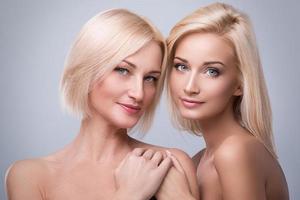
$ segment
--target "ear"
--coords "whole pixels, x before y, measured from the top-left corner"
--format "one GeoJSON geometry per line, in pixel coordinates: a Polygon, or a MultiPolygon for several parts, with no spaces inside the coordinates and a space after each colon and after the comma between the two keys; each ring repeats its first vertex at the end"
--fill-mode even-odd
{"type": "Polygon", "coordinates": [[[235,90],[233,94],[233,96],[242,96],[243,94],[243,88],[241,84],[239,84],[235,90]]]}

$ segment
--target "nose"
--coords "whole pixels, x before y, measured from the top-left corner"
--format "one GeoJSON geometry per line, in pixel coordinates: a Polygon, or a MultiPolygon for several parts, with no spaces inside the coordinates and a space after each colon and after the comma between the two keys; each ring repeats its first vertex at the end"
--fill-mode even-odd
{"type": "Polygon", "coordinates": [[[130,85],[129,87],[130,87],[128,91],[128,93],[129,97],[133,99],[137,102],[141,102],[142,101],[144,96],[143,79],[141,78],[136,78],[136,80],[133,80],[133,84],[130,85]]]}
{"type": "Polygon", "coordinates": [[[198,82],[197,78],[196,73],[192,74],[189,74],[191,75],[187,77],[187,82],[184,89],[184,93],[188,95],[196,95],[200,93],[200,88],[198,87],[197,80],[198,82]]]}

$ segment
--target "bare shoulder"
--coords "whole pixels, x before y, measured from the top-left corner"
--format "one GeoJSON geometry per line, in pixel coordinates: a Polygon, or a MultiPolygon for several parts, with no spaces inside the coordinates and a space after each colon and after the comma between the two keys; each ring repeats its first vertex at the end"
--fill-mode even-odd
{"type": "Polygon", "coordinates": [[[164,153],[167,151],[171,152],[171,154],[173,154],[183,166],[185,169],[185,167],[189,168],[193,168],[193,162],[191,158],[187,153],[182,150],[175,148],[170,148],[154,145],[140,142],[136,143],[138,144],[137,147],[139,148],[152,149],[156,151],[160,151],[164,153]]]}
{"type": "Polygon", "coordinates": [[[284,175],[276,158],[274,158],[270,152],[266,149],[264,145],[253,136],[246,135],[248,136],[234,137],[230,138],[222,143],[222,145],[214,152],[214,164],[220,179],[224,196],[228,197],[228,199],[242,199],[238,197],[246,197],[250,199],[262,199],[266,196],[271,199],[288,199],[286,198],[277,198],[280,197],[288,197],[287,187],[284,175]]]}
{"type": "Polygon", "coordinates": [[[245,136],[240,136],[228,138],[227,140],[223,142],[221,146],[217,149],[215,153],[214,160],[217,163],[224,163],[224,164],[249,162],[254,163],[259,162],[262,164],[261,167],[265,165],[270,161],[274,160],[272,156],[264,146],[262,143],[257,140],[254,136],[247,135],[245,136]]]}
{"type": "Polygon", "coordinates": [[[167,148],[165,149],[169,151],[174,155],[175,155],[178,160],[184,162],[184,161],[190,163],[188,164],[192,164],[192,160],[190,156],[185,152],[182,150],[175,148],[167,148]]]}
{"type": "Polygon", "coordinates": [[[134,147],[135,148],[152,149],[156,151],[160,151],[162,152],[169,151],[180,159],[180,158],[187,159],[191,160],[191,159],[188,154],[187,154],[183,151],[179,149],[175,148],[171,148],[155,145],[142,142],[138,140],[132,138],[132,142],[134,147]]]}
{"type": "Polygon", "coordinates": [[[185,167],[189,168],[193,168],[193,162],[190,156],[185,152],[179,149],[175,148],[169,148],[155,145],[139,142],[138,142],[136,146],[138,148],[152,149],[156,151],[160,151],[164,153],[167,151],[171,152],[178,160],[183,166],[185,169],[185,167]]]}
{"type": "Polygon", "coordinates": [[[170,148],[169,151],[177,158],[184,170],[189,183],[190,188],[192,193],[195,198],[199,197],[199,188],[197,182],[196,168],[192,160],[189,156],[188,154],[181,150],[174,148],[170,148]]]}
{"type": "Polygon", "coordinates": [[[12,179],[22,177],[30,176],[31,180],[35,179],[35,176],[45,173],[46,169],[46,164],[44,160],[42,159],[29,159],[27,160],[22,160],[14,162],[8,169],[6,173],[6,175],[7,179],[12,178],[12,179]]]}
{"type": "Polygon", "coordinates": [[[267,179],[267,175],[266,158],[270,159],[271,156],[264,147],[255,137],[248,135],[244,136],[242,135],[238,135],[233,137],[227,138],[218,148],[214,153],[213,161],[214,165],[219,177],[220,183],[222,190],[223,197],[226,199],[242,199],[246,200],[255,199],[264,199],[265,195],[265,186],[267,179]]]}
{"type": "Polygon", "coordinates": [[[6,183],[6,187],[8,196],[12,199],[19,199],[19,197],[23,196],[23,200],[25,197],[29,197],[32,199],[40,198],[42,194],[41,192],[42,184],[47,172],[46,162],[42,159],[30,159],[24,160],[17,161],[10,166],[7,171],[5,179],[6,183]]]}

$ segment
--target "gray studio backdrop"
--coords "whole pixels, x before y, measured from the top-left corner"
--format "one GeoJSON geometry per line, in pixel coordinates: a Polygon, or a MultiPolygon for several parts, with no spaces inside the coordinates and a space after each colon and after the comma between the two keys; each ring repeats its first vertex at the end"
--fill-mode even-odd
{"type": "MultiPolygon", "coordinates": [[[[0,122],[1,131],[0,146],[0,170],[1,174],[0,187],[0,199],[5,199],[4,186],[4,180],[5,172],[9,165],[16,160],[42,156],[53,152],[67,144],[75,137],[79,126],[79,121],[63,113],[60,108],[58,88],[60,77],[63,67],[64,59],[75,36],[85,22],[100,11],[111,8],[127,8],[151,19],[161,30],[166,37],[171,27],[181,18],[197,8],[212,2],[205,0],[194,1],[190,0],[167,1],[159,0],[116,0],[108,1],[100,0],[78,1],[74,0],[48,1],[29,0],[25,1],[7,0],[0,0],[0,87],[1,91],[0,104],[1,117],[0,122]]],[[[300,97],[299,90],[300,84],[299,77],[300,73],[299,66],[300,50],[299,1],[286,1],[260,0],[252,1],[232,0],[227,2],[247,12],[252,19],[255,29],[274,114],[274,133],[280,162],[287,178],[291,199],[300,199],[300,192],[298,188],[300,183],[299,135],[298,127],[300,122],[299,117],[299,110],[300,97]]],[[[175,130],[170,123],[166,104],[164,98],[158,109],[152,129],[142,140],[159,145],[179,148],[187,152],[191,156],[204,146],[202,138],[188,135],[175,130]]]]}

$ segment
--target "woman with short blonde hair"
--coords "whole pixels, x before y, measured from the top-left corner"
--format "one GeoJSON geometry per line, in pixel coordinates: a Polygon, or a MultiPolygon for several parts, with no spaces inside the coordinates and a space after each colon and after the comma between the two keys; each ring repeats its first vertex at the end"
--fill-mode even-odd
{"type": "Polygon", "coordinates": [[[82,199],[133,199],[144,200],[152,198],[156,193],[167,174],[175,170],[174,163],[178,165],[181,161],[181,176],[185,176],[187,181],[187,188],[193,195],[198,196],[198,192],[194,167],[192,161],[186,154],[179,150],[165,148],[143,143],[130,137],[127,132],[140,121],[142,130],[148,130],[163,87],[167,52],[165,42],[159,31],[146,19],[124,9],[112,9],[100,13],[91,19],[83,26],[72,47],[66,62],[61,82],[61,89],[63,104],[68,110],[81,118],[81,124],[79,132],[74,141],[56,153],[40,158],[18,161],[9,168],[6,177],[7,195],[10,200],[28,199],[32,200],[43,199],[51,200],[82,199]]]}
{"type": "Polygon", "coordinates": [[[156,95],[154,100],[143,116],[141,126],[145,132],[151,125],[155,109],[160,97],[163,87],[167,54],[166,44],[163,37],[159,31],[148,19],[132,14],[124,9],[113,9],[105,12],[100,13],[92,18],[85,24],[75,40],[73,45],[66,60],[65,67],[61,82],[61,94],[63,107],[67,109],[70,113],[83,118],[88,118],[90,115],[90,110],[88,102],[88,95],[94,82],[99,82],[117,65],[124,59],[138,50],[152,40],[158,43],[164,56],[162,60],[162,72],[161,77],[158,81],[156,95]]]}

